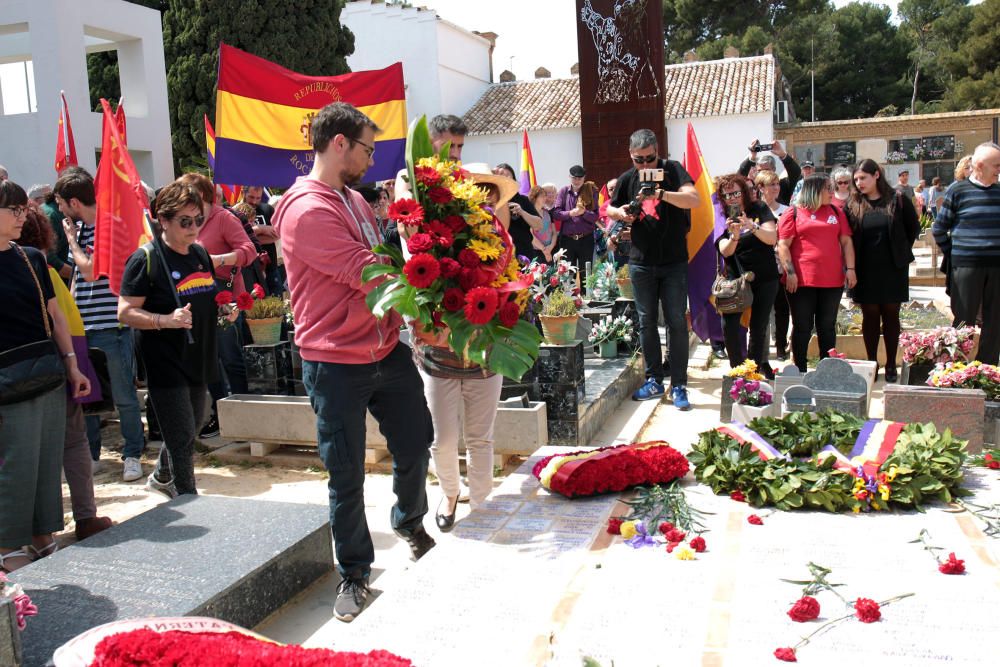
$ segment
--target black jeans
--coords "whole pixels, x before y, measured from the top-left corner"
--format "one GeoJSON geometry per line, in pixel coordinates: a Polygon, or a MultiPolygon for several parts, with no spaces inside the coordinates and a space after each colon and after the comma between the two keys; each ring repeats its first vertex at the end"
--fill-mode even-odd
{"type": "Polygon", "coordinates": [[[664,363],[657,325],[659,308],[662,303],[668,332],[671,385],[675,387],[687,384],[688,336],[686,317],[688,289],[687,284],[687,262],[648,266],[629,263],[629,269],[635,295],[635,302],[639,318],[640,342],[645,362],[645,376],[662,383],[664,379],[664,363]]]}
{"type": "Polygon", "coordinates": [[[157,480],[168,483],[172,478],[179,494],[197,494],[193,465],[194,442],[204,422],[207,409],[206,386],[202,385],[166,388],[150,386],[148,392],[157,416],[164,443],[161,448],[154,473],[157,480]]]}
{"type": "Polygon", "coordinates": [[[577,267],[580,280],[581,292],[583,292],[586,284],[586,264],[593,261],[595,244],[592,231],[578,239],[574,239],[560,234],[557,247],[566,251],[563,258],[577,267]]]}
{"type": "Polygon", "coordinates": [[[398,499],[391,511],[391,526],[407,536],[419,528],[427,511],[426,479],[433,428],[422,381],[414,365],[409,348],[400,342],[382,361],[366,364],[340,364],[303,360],[303,380],[317,418],[319,454],[329,474],[330,519],[339,572],[345,578],[368,577],[374,558],[374,549],[365,514],[364,489],[365,474],[366,412],[370,411],[379,424],[393,458],[393,489],[398,499]]]}
{"type": "Polygon", "coordinates": [[[794,362],[801,372],[807,372],[807,350],[814,326],[817,334],[821,358],[827,358],[829,349],[836,347],[836,321],[838,308],[843,292],[843,287],[824,288],[812,287],[799,287],[795,292],[788,295],[793,326],[792,335],[792,351],[794,362]]]}
{"type": "Polygon", "coordinates": [[[786,291],[783,283],[779,279],[778,288],[774,300],[775,330],[774,335],[775,347],[778,355],[787,354],[788,348],[788,332],[790,321],[790,314],[789,297],[786,291]]]}
{"type": "Polygon", "coordinates": [[[973,267],[951,266],[951,305],[954,316],[954,326],[964,325],[975,325],[981,308],[982,314],[982,326],[976,359],[984,363],[996,365],[1000,356],[1000,267],[973,267]]]}
{"type": "Polygon", "coordinates": [[[725,343],[731,367],[740,365],[747,357],[755,361],[762,373],[766,373],[770,368],[768,357],[769,343],[767,333],[771,311],[779,284],[777,280],[755,281],[750,282],[753,297],[753,302],[749,325],[749,341],[746,358],[743,352],[743,341],[740,334],[741,313],[729,314],[723,316],[725,343]]]}

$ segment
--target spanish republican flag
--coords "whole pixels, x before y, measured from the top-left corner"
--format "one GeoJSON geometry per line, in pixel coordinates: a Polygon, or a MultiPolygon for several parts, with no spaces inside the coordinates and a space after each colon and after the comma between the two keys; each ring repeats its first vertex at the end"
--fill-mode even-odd
{"type": "Polygon", "coordinates": [[[152,236],[147,217],[149,204],[145,190],[120,132],[118,121],[107,100],[101,99],[103,111],[102,152],[95,179],[96,200],[96,218],[93,262],[95,276],[108,276],[111,291],[118,295],[124,267],[129,256],[152,236]]]}
{"type": "MultiPolygon", "coordinates": [[[[688,123],[684,167],[693,180],[701,201],[698,207],[691,209],[691,228],[687,236],[689,263],[688,280],[692,330],[704,341],[716,334],[721,337],[719,317],[710,301],[711,289],[718,268],[717,253],[714,242],[721,230],[717,232],[718,218],[713,196],[715,192],[714,182],[709,174],[692,125],[688,123]]],[[[721,223],[724,230],[724,219],[721,223]]]]}
{"type": "MultiPolygon", "coordinates": [[[[214,129],[209,120],[207,115],[204,115],[205,135],[207,154],[207,160],[210,168],[214,173],[215,167],[215,149],[216,139],[214,129]]],[[[243,185],[230,185],[217,183],[222,190],[227,203],[231,206],[235,204],[241,198],[243,185]]]]}
{"type": "Polygon", "coordinates": [[[311,123],[317,112],[329,103],[340,101],[349,102],[374,121],[381,130],[375,140],[374,166],[368,170],[365,181],[391,179],[406,165],[404,160],[407,120],[402,63],[396,63],[382,70],[365,71],[330,77],[308,76],[296,73],[223,43],[220,47],[219,73],[216,100],[215,175],[219,182],[286,187],[311,171],[314,159],[310,138],[311,123]]]}
{"type": "Polygon", "coordinates": [[[63,92],[60,92],[61,103],[58,124],[58,132],[55,156],[54,167],[58,176],[67,166],[74,166],[78,164],[74,140],[67,103],[63,92]]]}
{"type": "Polygon", "coordinates": [[[536,186],[537,182],[533,158],[526,130],[523,131],[519,180],[519,192],[525,195],[529,194],[531,188],[536,186]]]}

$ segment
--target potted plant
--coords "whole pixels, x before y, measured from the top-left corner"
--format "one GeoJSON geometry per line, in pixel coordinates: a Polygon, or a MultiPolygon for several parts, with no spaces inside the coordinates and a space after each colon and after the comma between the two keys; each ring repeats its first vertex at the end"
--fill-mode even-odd
{"type": "Polygon", "coordinates": [[[634,299],[634,292],[630,276],[628,265],[624,265],[618,269],[616,276],[616,280],[621,297],[627,299],[634,299]]]}
{"type": "Polygon", "coordinates": [[[981,389],[986,394],[984,416],[984,442],[995,445],[1000,444],[1000,368],[994,365],[984,364],[979,361],[974,361],[968,364],[961,362],[952,362],[945,364],[938,364],[927,379],[927,384],[934,387],[945,388],[981,389]]]}
{"type": "Polygon", "coordinates": [[[573,343],[576,338],[577,323],[579,318],[577,299],[567,295],[560,289],[545,297],[543,308],[539,316],[545,341],[553,345],[567,345],[573,343]]]}
{"type": "Polygon", "coordinates": [[[256,299],[253,304],[244,314],[250,329],[254,344],[261,345],[275,344],[279,342],[282,323],[287,313],[286,302],[279,297],[271,296],[260,299],[256,299]]]}
{"type": "Polygon", "coordinates": [[[774,406],[773,399],[773,391],[769,384],[758,380],[750,380],[737,376],[729,393],[734,402],[732,408],[732,420],[746,424],[755,418],[772,416],[774,406]]]}
{"type": "Polygon", "coordinates": [[[630,319],[623,316],[614,317],[606,315],[600,322],[593,327],[588,337],[588,342],[598,347],[600,358],[613,358],[617,357],[619,341],[626,342],[631,342],[634,335],[633,325],[630,319]]]}
{"type": "Polygon", "coordinates": [[[928,332],[903,332],[900,337],[900,347],[903,352],[903,363],[900,382],[909,385],[924,385],[936,364],[945,364],[955,361],[968,361],[976,345],[975,337],[978,332],[978,328],[966,326],[961,328],[947,327],[938,327],[928,332]]]}

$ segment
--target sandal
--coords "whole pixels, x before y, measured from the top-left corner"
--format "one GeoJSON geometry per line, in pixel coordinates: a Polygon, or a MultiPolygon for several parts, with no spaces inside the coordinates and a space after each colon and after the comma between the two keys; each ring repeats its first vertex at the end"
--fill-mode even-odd
{"type": "Polygon", "coordinates": [[[27,551],[31,553],[32,560],[38,560],[46,557],[58,551],[58,543],[54,540],[44,547],[37,549],[33,545],[26,547],[27,551]]]}
{"type": "Polygon", "coordinates": [[[8,559],[25,558],[31,561],[32,559],[30,555],[23,550],[19,549],[4,554],[0,554],[0,570],[5,573],[10,573],[19,568],[8,569],[6,562],[8,559]]]}

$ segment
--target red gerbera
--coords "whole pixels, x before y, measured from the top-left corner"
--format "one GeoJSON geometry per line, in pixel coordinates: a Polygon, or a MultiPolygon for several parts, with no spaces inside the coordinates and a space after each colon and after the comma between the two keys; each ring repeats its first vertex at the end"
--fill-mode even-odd
{"type": "Polygon", "coordinates": [[[423,220],[424,212],[422,207],[412,198],[405,198],[396,201],[388,208],[388,217],[393,220],[408,225],[414,225],[419,223],[423,220]]]}
{"type": "Polygon", "coordinates": [[[450,228],[453,233],[458,233],[464,230],[467,226],[467,224],[462,216],[456,215],[450,215],[444,218],[443,223],[450,228]]]}
{"type": "Polygon", "coordinates": [[[464,267],[471,269],[478,267],[481,263],[479,256],[475,252],[468,248],[461,250],[457,258],[460,264],[464,267]]]}
{"type": "Polygon", "coordinates": [[[233,293],[228,290],[222,290],[217,293],[215,297],[215,301],[217,305],[221,306],[229,304],[233,301],[233,293]]]}
{"type": "Polygon", "coordinates": [[[428,189],[427,194],[428,198],[433,202],[437,204],[445,204],[449,202],[453,199],[453,195],[449,189],[442,187],[432,187],[428,189]]]}
{"type": "Polygon", "coordinates": [[[403,271],[412,286],[418,288],[428,288],[440,274],[440,266],[437,260],[429,254],[424,253],[416,255],[409,260],[403,267],[403,271]]]}
{"type": "Polygon", "coordinates": [[[510,301],[501,306],[499,313],[499,319],[502,326],[510,328],[515,326],[518,320],[520,313],[520,309],[517,303],[510,301]]]}
{"type": "Polygon", "coordinates": [[[487,287],[475,287],[466,294],[465,317],[471,324],[478,325],[483,325],[489,322],[497,311],[498,295],[495,289],[487,287]]]}
{"type": "Polygon", "coordinates": [[[774,655],[779,661],[793,662],[797,662],[796,654],[794,648],[783,647],[785,648],[779,648],[774,651],[774,655]]]}
{"type": "Polygon", "coordinates": [[[246,292],[243,292],[236,297],[237,308],[244,311],[250,310],[253,306],[254,300],[250,293],[246,292]]]}
{"type": "Polygon", "coordinates": [[[462,309],[465,303],[465,294],[460,288],[451,288],[446,290],[443,296],[442,304],[445,309],[450,312],[456,312],[462,309]]]}
{"type": "Polygon", "coordinates": [[[428,187],[436,185],[440,182],[440,176],[435,168],[423,166],[419,166],[414,169],[414,176],[418,182],[428,187]]]}
{"type": "Polygon", "coordinates": [[[965,569],[964,560],[960,559],[957,559],[955,553],[951,552],[947,560],[939,564],[939,571],[944,574],[965,574],[965,569]]]}
{"type": "Polygon", "coordinates": [[[881,617],[880,608],[879,604],[873,600],[865,598],[858,598],[855,602],[854,606],[856,615],[859,620],[864,623],[871,623],[879,621],[881,617]]]}
{"type": "Polygon", "coordinates": [[[415,255],[415,254],[429,251],[433,247],[434,242],[431,236],[425,233],[416,233],[407,240],[407,247],[411,254],[415,255]]]}
{"type": "Polygon", "coordinates": [[[461,265],[455,260],[448,257],[444,257],[439,260],[442,276],[449,279],[458,276],[461,270],[461,265]]]}
{"type": "Polygon", "coordinates": [[[265,298],[265,293],[263,288],[259,283],[255,283],[251,291],[253,297],[257,299],[261,299],[265,298]]]}

